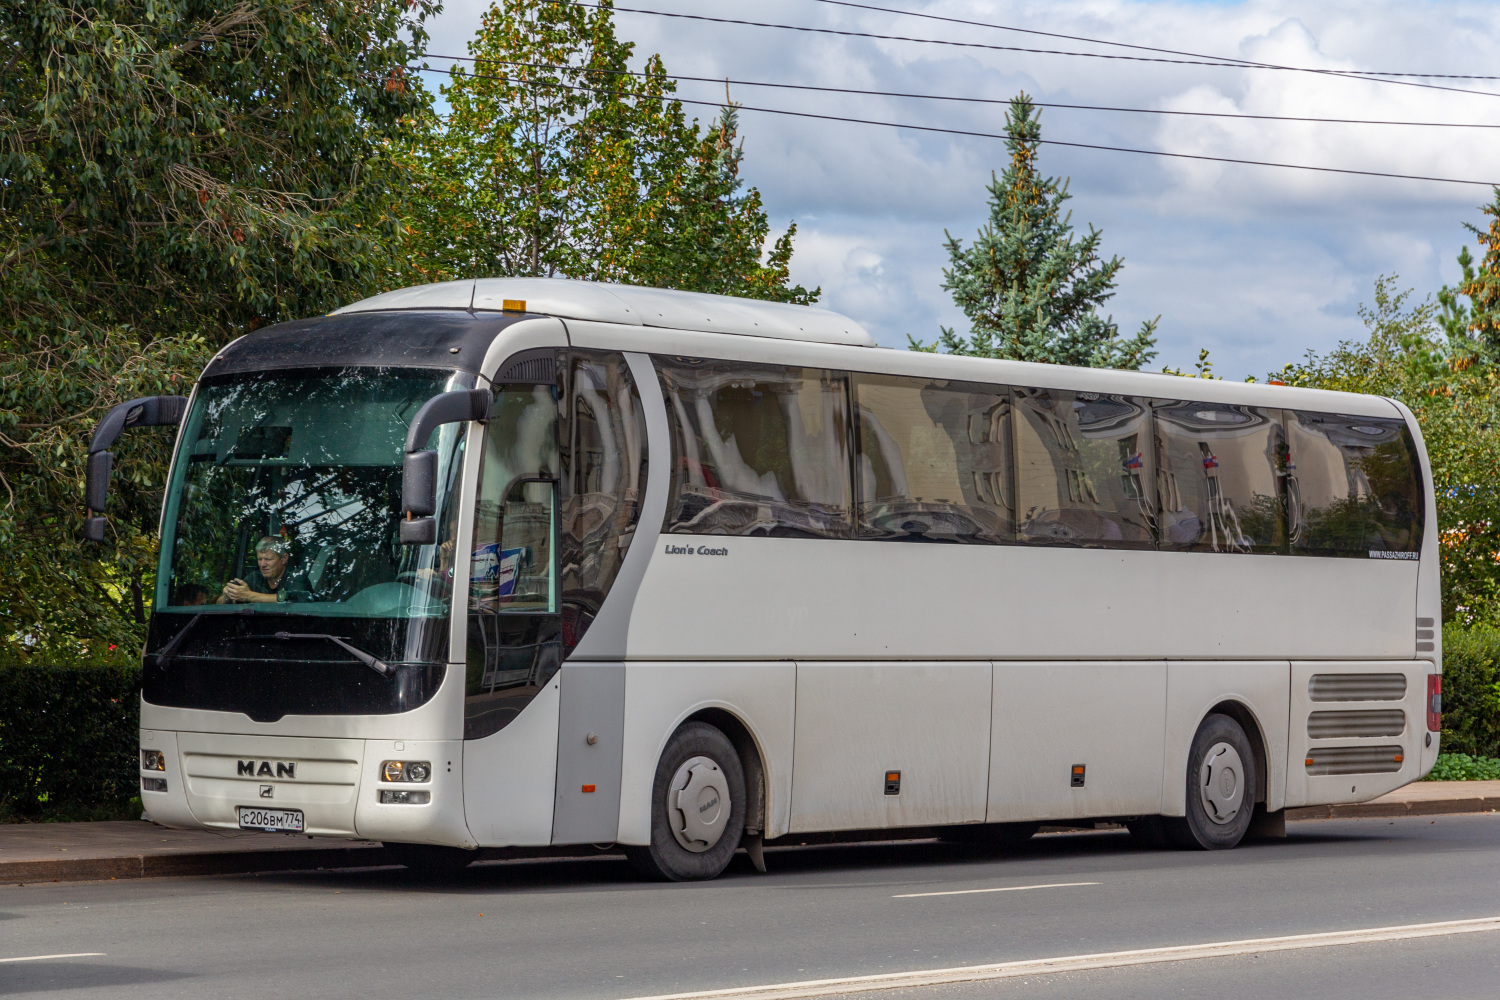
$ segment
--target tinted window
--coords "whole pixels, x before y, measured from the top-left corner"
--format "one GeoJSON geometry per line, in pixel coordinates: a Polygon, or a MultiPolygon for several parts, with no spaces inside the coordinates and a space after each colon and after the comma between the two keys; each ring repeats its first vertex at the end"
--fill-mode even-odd
{"type": "Polygon", "coordinates": [[[857,443],[858,525],[860,537],[969,542],[1000,542],[1014,540],[1013,486],[1008,389],[893,376],[859,375],[855,377],[857,443]]]}
{"type": "Polygon", "coordinates": [[[1418,552],[1420,545],[1423,500],[1413,460],[1414,448],[1403,420],[1288,411],[1286,418],[1290,466],[1288,497],[1290,545],[1293,553],[1367,556],[1372,552],[1418,552]]]}
{"type": "Polygon", "coordinates": [[[1211,403],[1170,402],[1155,407],[1161,542],[1163,548],[1232,552],[1285,552],[1286,535],[1283,501],[1286,449],[1279,410],[1211,403]]]}
{"type": "Polygon", "coordinates": [[[822,370],[678,358],[661,362],[659,369],[671,429],[673,453],[670,498],[664,526],[668,532],[743,535],[757,534],[847,538],[850,533],[850,499],[845,379],[841,374],[822,370]]]}
{"type": "Polygon", "coordinates": [[[1149,443],[1149,411],[1144,401],[1130,397],[1077,391],[1016,389],[1017,519],[1019,541],[1149,549],[1153,544],[1154,503],[1151,496],[1152,458],[1149,443]]]}
{"type": "Polygon", "coordinates": [[[637,520],[646,481],[646,433],[638,392],[623,356],[612,354],[575,354],[569,363],[566,438],[563,443],[564,489],[561,508],[560,568],[563,596],[564,632],[569,646],[579,641],[599,609],[618,572],[637,520]]]}

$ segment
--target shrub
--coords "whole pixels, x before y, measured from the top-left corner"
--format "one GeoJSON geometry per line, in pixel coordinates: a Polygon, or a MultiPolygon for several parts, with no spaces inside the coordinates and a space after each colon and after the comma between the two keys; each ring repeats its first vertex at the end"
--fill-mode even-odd
{"type": "Polygon", "coordinates": [[[1500,759],[1489,757],[1479,757],[1458,753],[1444,753],[1439,755],[1432,771],[1425,780],[1438,781],[1483,780],[1500,780],[1500,759]]]}
{"type": "Polygon", "coordinates": [[[121,818],[131,797],[138,793],[139,666],[17,666],[0,668],[0,813],[20,819],[121,818]]]}
{"type": "Polygon", "coordinates": [[[1443,716],[1442,749],[1449,754],[1491,758],[1500,757],[1500,628],[1486,625],[1477,625],[1466,628],[1450,623],[1443,630],[1443,716]]]}

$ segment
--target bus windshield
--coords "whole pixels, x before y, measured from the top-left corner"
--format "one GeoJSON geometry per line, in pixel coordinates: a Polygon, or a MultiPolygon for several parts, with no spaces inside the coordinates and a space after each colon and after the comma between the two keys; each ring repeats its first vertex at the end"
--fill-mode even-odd
{"type": "MultiPolygon", "coordinates": [[[[402,547],[397,538],[404,438],[410,421],[423,403],[465,377],[439,371],[345,368],[241,376],[201,385],[187,421],[168,500],[155,606],[158,611],[211,612],[215,609],[348,617],[413,618],[446,614],[447,595],[440,585],[451,562],[452,544],[402,547]]],[[[459,426],[451,424],[437,431],[443,479],[452,479],[459,426]]]]}

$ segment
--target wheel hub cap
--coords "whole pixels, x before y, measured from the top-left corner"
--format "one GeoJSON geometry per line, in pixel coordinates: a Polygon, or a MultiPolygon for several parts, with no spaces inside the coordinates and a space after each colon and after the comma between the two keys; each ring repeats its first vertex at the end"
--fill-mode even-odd
{"type": "Polygon", "coordinates": [[[1242,758],[1234,747],[1223,741],[1212,746],[1205,757],[1200,776],[1200,793],[1202,804],[1208,819],[1217,824],[1226,825],[1234,821],[1244,802],[1245,790],[1245,773],[1242,758]]]}
{"type": "Polygon", "coordinates": [[[719,841],[728,823],[731,807],[728,784],[719,766],[707,756],[696,756],[683,763],[674,775],[668,790],[668,811],[672,832],[683,849],[696,853],[707,851],[719,841]]]}

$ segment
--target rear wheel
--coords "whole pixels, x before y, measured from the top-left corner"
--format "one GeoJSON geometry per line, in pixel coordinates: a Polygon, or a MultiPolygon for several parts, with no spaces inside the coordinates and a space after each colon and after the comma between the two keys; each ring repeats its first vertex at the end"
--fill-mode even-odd
{"type": "Polygon", "coordinates": [[[1249,827],[1254,812],[1257,777],[1253,752],[1248,738],[1239,723],[1225,715],[1213,714],[1205,719],[1193,741],[1186,776],[1186,816],[1180,824],[1172,823],[1167,831],[1180,846],[1208,850],[1232,848],[1241,841],[1249,827]]]}
{"type": "Polygon", "coordinates": [[[420,873],[434,875],[452,874],[464,869],[476,859],[478,852],[448,846],[401,843],[383,843],[389,857],[395,862],[420,873]]]}
{"type": "Polygon", "coordinates": [[[672,735],[660,759],[653,784],[650,845],[625,847],[627,856],[638,872],[651,878],[675,881],[712,879],[722,872],[739,846],[743,834],[746,798],[742,764],[733,744],[719,729],[706,723],[689,722],[672,735]]]}

